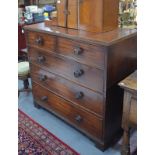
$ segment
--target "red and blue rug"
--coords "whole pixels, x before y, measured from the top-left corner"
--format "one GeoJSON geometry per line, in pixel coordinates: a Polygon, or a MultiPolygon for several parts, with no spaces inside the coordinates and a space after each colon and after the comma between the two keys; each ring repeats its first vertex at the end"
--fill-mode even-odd
{"type": "Polygon", "coordinates": [[[30,118],[30,117],[20,110],[18,112],[18,154],[19,155],[80,155],[70,147],[63,142],[50,132],[39,124],[30,118]]]}

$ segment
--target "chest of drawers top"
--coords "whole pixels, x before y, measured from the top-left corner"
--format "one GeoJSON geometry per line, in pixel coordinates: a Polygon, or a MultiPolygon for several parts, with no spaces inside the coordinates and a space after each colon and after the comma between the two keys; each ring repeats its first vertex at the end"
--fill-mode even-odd
{"type": "Polygon", "coordinates": [[[83,41],[92,44],[96,44],[100,45],[109,46],[122,40],[125,39],[132,37],[137,35],[137,30],[135,29],[121,29],[119,28],[112,31],[107,32],[103,33],[93,33],[80,30],[70,29],[65,28],[61,27],[46,27],[44,23],[40,23],[38,24],[28,25],[24,27],[25,30],[34,31],[43,32],[48,34],[57,35],[55,36],[60,36],[71,39],[75,39],[77,41],[83,41]]]}

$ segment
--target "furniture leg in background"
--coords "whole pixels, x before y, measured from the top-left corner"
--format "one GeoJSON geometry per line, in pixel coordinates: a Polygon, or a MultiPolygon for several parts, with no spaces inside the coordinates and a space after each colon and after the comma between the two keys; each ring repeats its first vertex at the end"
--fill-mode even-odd
{"type": "Polygon", "coordinates": [[[118,84],[124,89],[124,97],[123,110],[122,127],[124,131],[123,135],[123,139],[121,153],[123,155],[130,155],[130,129],[132,128],[136,128],[137,124],[137,82],[136,77],[137,79],[137,73],[135,72],[129,76],[118,84]]]}

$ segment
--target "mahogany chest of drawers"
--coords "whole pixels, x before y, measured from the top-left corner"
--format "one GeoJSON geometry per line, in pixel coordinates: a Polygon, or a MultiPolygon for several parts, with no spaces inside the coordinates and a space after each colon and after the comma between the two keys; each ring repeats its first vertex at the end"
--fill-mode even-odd
{"type": "Polygon", "coordinates": [[[107,148],[115,140],[119,137],[122,132],[121,128],[123,93],[122,89],[116,84],[121,80],[131,73],[136,69],[136,30],[120,29],[104,33],[93,33],[59,27],[46,27],[44,23],[27,26],[25,28],[30,66],[34,100],[35,106],[43,107],[67,122],[69,124],[73,126],[92,139],[97,145],[103,149],[107,148]]]}

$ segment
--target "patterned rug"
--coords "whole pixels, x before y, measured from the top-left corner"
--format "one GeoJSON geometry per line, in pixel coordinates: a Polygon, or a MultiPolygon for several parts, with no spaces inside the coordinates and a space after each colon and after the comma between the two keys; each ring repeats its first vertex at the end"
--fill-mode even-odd
{"type": "Polygon", "coordinates": [[[70,147],[64,143],[59,139],[32,119],[24,113],[23,112],[19,110],[18,113],[18,154],[21,155],[80,155],[70,147]]]}

